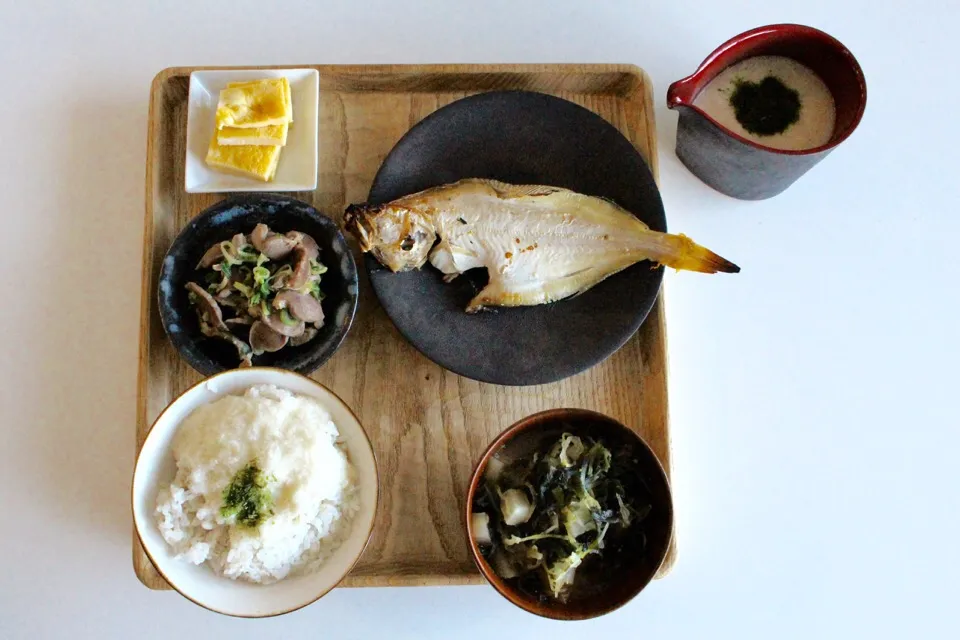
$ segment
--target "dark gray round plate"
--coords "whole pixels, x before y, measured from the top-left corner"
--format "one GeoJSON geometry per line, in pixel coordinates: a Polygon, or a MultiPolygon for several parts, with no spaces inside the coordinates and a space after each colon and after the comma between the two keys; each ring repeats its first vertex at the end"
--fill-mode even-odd
{"type": "MultiPolygon", "coordinates": [[[[667,231],[664,212],[657,185],[642,156],[618,130],[596,114],[566,100],[532,92],[491,92],[462,99],[431,114],[411,129],[390,152],[375,177],[368,200],[377,205],[420,190],[466,178],[489,178],[515,184],[551,185],[610,199],[636,215],[654,230],[667,231]]],[[[447,285],[438,271],[429,265],[418,271],[394,274],[368,255],[365,262],[377,297],[402,335],[431,360],[458,374],[481,381],[507,385],[526,385],[552,382],[583,371],[611,355],[635,333],[654,304],[662,279],[662,268],[643,261],[606,280],[581,295],[548,305],[490,310],[471,315],[463,311],[469,301],[487,282],[486,269],[471,270],[447,285]]]]}
{"type": "Polygon", "coordinates": [[[222,340],[202,336],[194,309],[190,306],[185,286],[188,281],[199,277],[195,267],[203,254],[212,244],[231,238],[236,233],[248,233],[261,221],[280,232],[301,231],[313,236],[320,249],[319,260],[329,269],[322,277],[324,323],[315,338],[300,346],[288,346],[277,352],[254,356],[253,365],[278,367],[308,374],[326,362],[339,347],[351,327],[357,303],[358,275],[352,253],[337,224],[306,203],[284,196],[271,194],[236,195],[219,202],[204,211],[188,223],[173,242],[163,261],[158,286],[158,303],[162,324],[172,343],[191,366],[206,376],[237,367],[239,362],[235,347],[222,340]]]}

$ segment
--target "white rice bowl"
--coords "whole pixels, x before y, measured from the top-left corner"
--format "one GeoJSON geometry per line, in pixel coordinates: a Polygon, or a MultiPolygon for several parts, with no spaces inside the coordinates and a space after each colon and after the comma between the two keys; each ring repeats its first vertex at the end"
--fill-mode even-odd
{"type": "Polygon", "coordinates": [[[173,453],[178,469],[174,482],[159,490],[155,515],[161,534],[178,559],[196,564],[208,563],[215,572],[226,577],[267,584],[285,578],[289,573],[314,570],[350,531],[350,521],[357,510],[356,485],[352,468],[338,440],[339,433],[328,412],[314,399],[296,395],[272,385],[250,387],[243,395],[229,395],[195,409],[180,426],[173,442],[173,453]],[[223,516],[224,493],[236,475],[253,462],[268,480],[266,490],[272,497],[272,512],[255,528],[236,522],[236,515],[223,516]]]}
{"type": "MultiPolygon", "coordinates": [[[[141,546],[164,581],[193,602],[219,613],[244,617],[263,617],[283,614],[311,604],[337,585],[357,562],[372,532],[378,498],[378,476],[371,442],[349,407],[326,387],[296,372],[260,367],[224,371],[188,389],[162,410],[148,433],[136,461],[132,490],[134,524],[141,546]],[[250,460],[255,457],[273,499],[272,513],[250,531],[220,514],[224,487],[250,460]],[[271,401],[258,410],[240,406],[251,387],[260,400],[271,401]],[[224,398],[231,397],[217,412],[217,421],[204,408],[224,398]],[[298,467],[306,461],[323,461],[323,468],[310,470],[298,467]],[[215,421],[219,424],[215,437],[206,431],[215,421]],[[193,434],[190,417],[197,413],[197,431],[193,434]],[[290,402],[294,395],[311,402],[290,402]]],[[[139,549],[134,550],[134,565],[147,586],[159,587],[150,567],[141,563],[139,549]]]]}

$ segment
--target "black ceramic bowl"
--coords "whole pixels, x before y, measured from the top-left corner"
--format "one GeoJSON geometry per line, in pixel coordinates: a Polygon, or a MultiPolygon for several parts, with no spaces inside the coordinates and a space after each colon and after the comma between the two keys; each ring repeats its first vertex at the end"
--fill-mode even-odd
{"type": "Polygon", "coordinates": [[[299,347],[288,346],[276,352],[254,356],[254,365],[277,367],[308,374],[326,362],[339,347],[350,328],[357,307],[358,277],[353,255],[337,224],[306,203],[284,196],[269,194],[233,196],[207,209],[191,221],[178,235],[163,260],[158,287],[159,309],[163,326],[172,343],[191,366],[206,376],[238,366],[239,360],[235,348],[224,340],[202,336],[196,314],[189,303],[185,284],[199,275],[195,268],[203,254],[214,243],[229,239],[237,233],[248,233],[261,221],[277,232],[301,231],[315,238],[320,250],[319,260],[329,269],[322,277],[324,324],[315,338],[299,347]]]}

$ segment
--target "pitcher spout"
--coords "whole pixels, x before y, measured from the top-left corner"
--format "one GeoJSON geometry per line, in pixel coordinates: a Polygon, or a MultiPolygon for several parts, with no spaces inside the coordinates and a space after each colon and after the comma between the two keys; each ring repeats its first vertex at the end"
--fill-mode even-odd
{"type": "Polygon", "coordinates": [[[697,93],[698,87],[696,77],[692,75],[675,82],[670,85],[667,92],[667,103],[669,108],[674,109],[681,107],[688,107],[692,105],[697,93]]]}

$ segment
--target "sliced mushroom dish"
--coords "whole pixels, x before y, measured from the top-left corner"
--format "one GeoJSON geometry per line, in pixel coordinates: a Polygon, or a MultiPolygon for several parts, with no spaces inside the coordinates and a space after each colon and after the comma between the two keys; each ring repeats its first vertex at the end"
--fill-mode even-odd
{"type": "Polygon", "coordinates": [[[314,338],[323,324],[324,315],[321,303],[324,297],[319,287],[322,274],[328,270],[319,261],[319,247],[311,236],[296,230],[281,234],[260,223],[248,234],[237,234],[232,238],[213,245],[205,252],[196,268],[203,273],[201,283],[193,281],[186,283],[190,304],[197,312],[202,335],[228,340],[236,347],[241,367],[252,366],[252,357],[266,352],[276,352],[288,345],[296,346],[304,344],[314,338]]]}

